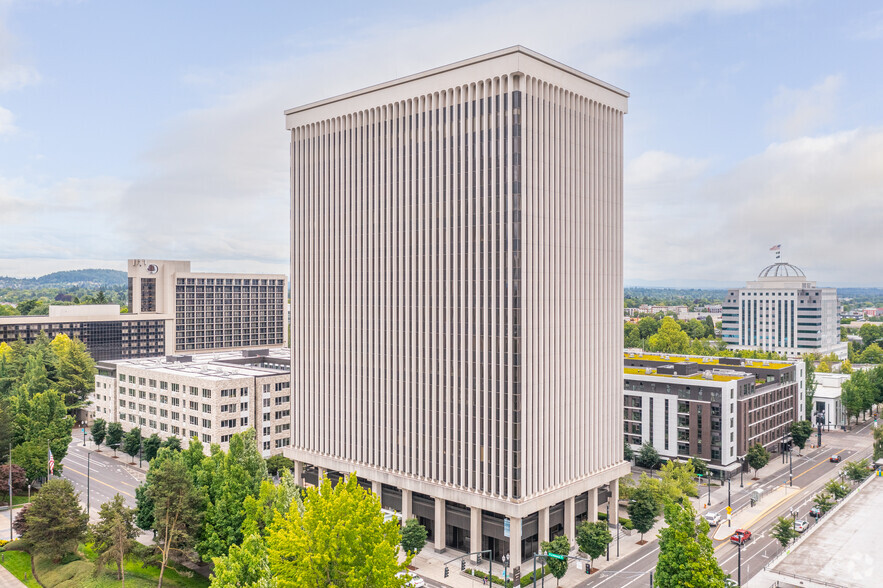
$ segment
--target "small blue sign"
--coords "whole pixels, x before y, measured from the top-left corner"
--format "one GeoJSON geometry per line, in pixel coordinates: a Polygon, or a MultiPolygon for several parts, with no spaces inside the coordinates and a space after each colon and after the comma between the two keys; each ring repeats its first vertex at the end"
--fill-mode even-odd
{"type": "Polygon", "coordinates": [[[510,519],[505,517],[504,522],[504,537],[510,537],[510,519]]]}

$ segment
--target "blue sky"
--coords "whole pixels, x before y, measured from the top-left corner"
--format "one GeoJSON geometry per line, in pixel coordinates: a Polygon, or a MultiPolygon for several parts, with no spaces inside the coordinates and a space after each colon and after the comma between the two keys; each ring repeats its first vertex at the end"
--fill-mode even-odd
{"type": "Polygon", "coordinates": [[[0,275],[28,276],[81,267],[124,268],[127,257],[192,259],[196,270],[288,272],[288,142],[282,111],[287,108],[519,43],[631,92],[625,135],[625,282],[742,284],[772,259],[768,247],[781,242],[785,259],[803,267],[810,278],[826,284],[883,286],[883,213],[883,85],[879,73],[883,56],[883,5],[873,2],[690,0],[649,0],[548,2],[518,1],[421,3],[309,2],[0,0],[0,275]]]}

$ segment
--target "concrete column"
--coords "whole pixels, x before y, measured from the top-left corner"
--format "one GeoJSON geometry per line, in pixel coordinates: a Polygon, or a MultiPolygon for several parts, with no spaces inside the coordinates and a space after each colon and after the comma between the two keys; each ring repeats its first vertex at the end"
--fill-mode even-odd
{"type": "Polygon", "coordinates": [[[609,483],[611,495],[611,500],[612,502],[610,506],[612,520],[607,522],[615,524],[618,522],[619,514],[619,489],[618,478],[609,483]]]}
{"type": "Polygon", "coordinates": [[[412,517],[412,491],[403,489],[401,490],[402,496],[402,522],[403,526],[408,519],[412,517]]]}
{"type": "Polygon", "coordinates": [[[588,491],[587,513],[588,517],[587,520],[590,522],[596,522],[597,520],[598,488],[593,488],[588,491]]]}
{"type": "MultiPolygon", "coordinates": [[[[482,547],[481,537],[482,529],[481,519],[482,515],[482,509],[475,507],[470,507],[470,553],[481,551],[482,547]]],[[[476,561],[476,557],[474,556],[469,559],[474,562],[476,561]]]]}
{"type": "Polygon", "coordinates": [[[435,517],[434,524],[435,528],[434,537],[434,547],[436,552],[439,553],[446,551],[445,540],[446,522],[445,499],[435,498],[435,517]]]}
{"type": "Polygon", "coordinates": [[[549,512],[549,508],[547,507],[538,511],[537,526],[538,524],[538,539],[539,543],[548,542],[550,537],[549,512]]]}
{"type": "Polygon", "coordinates": [[[371,482],[372,486],[372,492],[380,498],[381,498],[382,484],[381,482],[373,481],[371,482]]]}
{"type": "Polygon", "coordinates": [[[324,467],[319,467],[318,466],[317,471],[318,469],[317,486],[321,486],[322,478],[326,476],[327,476],[327,471],[324,467]]]}
{"type": "Polygon", "coordinates": [[[575,543],[575,496],[564,500],[564,532],[566,536],[571,542],[572,544],[575,543]]]}
{"type": "MultiPolygon", "coordinates": [[[[510,569],[521,565],[522,559],[521,545],[522,535],[522,519],[513,517],[510,517],[510,535],[509,539],[510,569]]],[[[521,576],[525,575],[524,570],[521,576]]]]}
{"type": "Polygon", "coordinates": [[[293,461],[293,469],[292,473],[296,484],[302,486],[303,484],[303,475],[304,463],[300,461],[293,461]]]}

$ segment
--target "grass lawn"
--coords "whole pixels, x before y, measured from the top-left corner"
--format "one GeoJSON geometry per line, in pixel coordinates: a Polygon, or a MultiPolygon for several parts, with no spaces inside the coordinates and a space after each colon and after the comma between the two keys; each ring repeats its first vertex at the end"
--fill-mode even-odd
{"type": "MultiPolygon", "coordinates": [[[[13,506],[15,506],[28,503],[28,498],[27,494],[19,496],[20,495],[13,495],[13,506]]],[[[0,496],[0,506],[4,506],[8,505],[8,494],[3,494],[5,495],[0,496]]]]}
{"type": "Polygon", "coordinates": [[[30,561],[30,555],[25,552],[17,551],[9,551],[4,553],[2,565],[29,588],[40,588],[40,586],[33,578],[31,574],[30,561]],[[27,573],[28,581],[25,581],[25,573],[27,573]]]}

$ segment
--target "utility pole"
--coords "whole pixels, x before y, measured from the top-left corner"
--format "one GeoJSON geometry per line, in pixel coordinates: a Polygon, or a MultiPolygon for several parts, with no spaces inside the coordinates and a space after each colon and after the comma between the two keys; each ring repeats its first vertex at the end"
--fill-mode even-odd
{"type": "Polygon", "coordinates": [[[87,455],[87,516],[90,516],[91,512],[90,507],[90,493],[91,471],[91,451],[87,455]]]}
{"type": "MultiPolygon", "coordinates": [[[[609,528],[610,518],[610,500],[611,496],[608,496],[607,507],[607,520],[608,526],[609,528]]],[[[606,552],[606,559],[609,563],[610,550],[610,546],[608,542],[606,552]]]]}
{"type": "Polygon", "coordinates": [[[789,486],[793,488],[793,458],[792,451],[789,447],[789,486]]]}
{"type": "Polygon", "coordinates": [[[8,469],[9,477],[8,481],[9,487],[9,508],[10,532],[10,541],[14,541],[13,530],[13,512],[12,507],[13,507],[12,484],[12,443],[10,442],[9,448],[8,469]]]}

